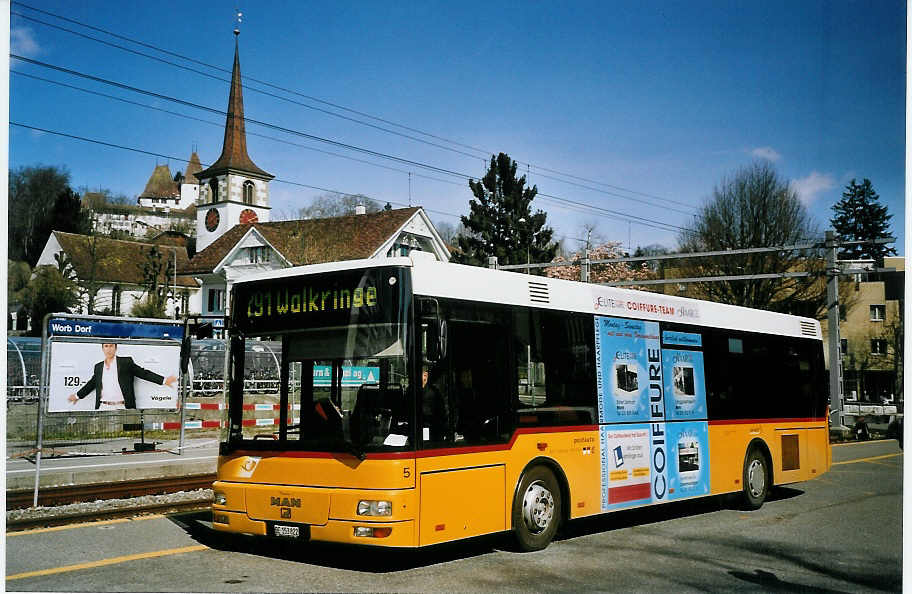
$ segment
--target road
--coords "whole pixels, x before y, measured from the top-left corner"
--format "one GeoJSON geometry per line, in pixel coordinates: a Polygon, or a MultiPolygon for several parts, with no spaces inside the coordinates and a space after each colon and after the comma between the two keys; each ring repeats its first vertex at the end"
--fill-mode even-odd
{"type": "Polygon", "coordinates": [[[341,591],[708,591],[901,591],[902,582],[902,454],[894,440],[835,446],[833,470],[816,480],[777,489],[772,499],[756,512],[740,512],[719,497],[630,511],[571,523],[547,550],[526,554],[512,552],[503,536],[481,538],[422,551],[380,551],[315,543],[296,549],[284,544],[244,538],[230,546],[210,529],[207,513],[113,521],[6,535],[6,589],[21,591],[150,591],[154,592],[341,591]]]}

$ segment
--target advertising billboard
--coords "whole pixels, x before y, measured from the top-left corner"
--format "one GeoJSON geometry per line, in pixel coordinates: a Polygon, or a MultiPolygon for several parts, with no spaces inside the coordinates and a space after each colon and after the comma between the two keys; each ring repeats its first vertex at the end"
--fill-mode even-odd
{"type": "Polygon", "coordinates": [[[61,412],[136,409],[177,409],[179,400],[178,385],[180,344],[147,344],[111,339],[112,342],[53,342],[51,346],[51,358],[48,399],[48,413],[61,412]]]}
{"type": "Polygon", "coordinates": [[[66,318],[60,317],[49,320],[47,331],[49,336],[48,413],[61,413],[140,409],[178,409],[180,400],[179,390],[180,348],[184,327],[175,323],[144,320],[66,318]]]}
{"type": "Polygon", "coordinates": [[[598,401],[600,414],[601,477],[602,481],[601,507],[603,511],[706,494],[710,491],[708,464],[709,450],[703,347],[703,337],[697,333],[664,329],[665,323],[596,315],[594,319],[598,401]]]}

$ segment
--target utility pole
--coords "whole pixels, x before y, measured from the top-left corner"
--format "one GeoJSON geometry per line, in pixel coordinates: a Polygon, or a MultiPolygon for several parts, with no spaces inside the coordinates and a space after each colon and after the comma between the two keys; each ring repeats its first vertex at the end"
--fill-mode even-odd
{"type": "Polygon", "coordinates": [[[839,244],[833,231],[826,231],[825,238],[827,285],[827,303],[830,399],[831,412],[835,417],[838,426],[843,425],[842,420],[843,403],[842,398],[842,374],[841,353],[839,331],[839,322],[840,310],[838,288],[838,279],[840,272],[837,262],[837,249],[839,244]]]}

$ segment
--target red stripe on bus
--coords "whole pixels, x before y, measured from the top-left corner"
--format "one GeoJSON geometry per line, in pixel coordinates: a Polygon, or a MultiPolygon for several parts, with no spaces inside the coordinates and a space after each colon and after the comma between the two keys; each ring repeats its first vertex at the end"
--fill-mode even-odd
{"type": "Polygon", "coordinates": [[[650,499],[650,482],[616,487],[608,489],[608,504],[625,502],[646,499],[650,499]]]}
{"type": "MultiPolygon", "coordinates": [[[[519,434],[532,434],[566,432],[593,431],[598,429],[598,425],[582,425],[578,426],[525,428],[516,429],[508,443],[432,449],[406,452],[368,453],[365,458],[375,460],[406,459],[496,451],[511,449],[519,434]]],[[[293,451],[266,452],[255,450],[251,451],[246,450],[235,452],[239,455],[249,454],[261,456],[265,453],[279,457],[304,458],[330,458],[342,455],[355,457],[353,455],[339,452],[293,451]]],[[[248,425],[246,419],[243,424],[248,425]]]]}
{"type": "Polygon", "coordinates": [[[712,420],[707,423],[710,425],[748,424],[768,424],[773,423],[777,424],[803,422],[826,422],[826,417],[809,417],[807,418],[782,418],[760,419],[738,419],[716,420],[712,420]]]}

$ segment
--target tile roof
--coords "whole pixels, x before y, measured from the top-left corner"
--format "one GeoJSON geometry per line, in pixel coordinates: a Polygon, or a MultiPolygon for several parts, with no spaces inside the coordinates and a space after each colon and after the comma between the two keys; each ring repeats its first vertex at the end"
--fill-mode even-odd
{"type": "Polygon", "coordinates": [[[329,218],[242,224],[236,225],[204,249],[195,255],[186,268],[178,267],[181,274],[200,274],[213,272],[231,250],[246,234],[250,228],[254,228],[293,265],[301,265],[366,258],[370,257],[378,249],[418,211],[421,207],[411,207],[361,215],[353,215],[329,218]]]}
{"type": "Polygon", "coordinates": [[[156,166],[145,187],[139,198],[152,197],[166,197],[170,198],[181,195],[178,185],[172,178],[169,167],[165,164],[156,166]]]}
{"type": "Polygon", "coordinates": [[[247,153],[242,88],[237,41],[236,43],[231,84],[230,88],[222,153],[218,160],[196,177],[205,179],[209,178],[228,169],[233,169],[272,179],[272,175],[257,167],[252,161],[247,153]]]}
{"type": "MultiPolygon", "coordinates": [[[[95,240],[96,265],[95,277],[97,281],[114,283],[143,284],[143,266],[151,249],[156,248],[163,253],[163,257],[173,258],[172,252],[176,251],[179,274],[188,265],[189,261],[186,248],[123,240],[118,240],[100,236],[91,236],[53,231],[63,251],[68,255],[77,275],[81,279],[90,279],[92,266],[92,241],[95,240]]],[[[197,287],[198,283],[192,277],[178,274],[177,284],[184,287],[197,287]]],[[[170,284],[174,280],[170,277],[165,280],[163,272],[161,280],[170,284]]]]}

